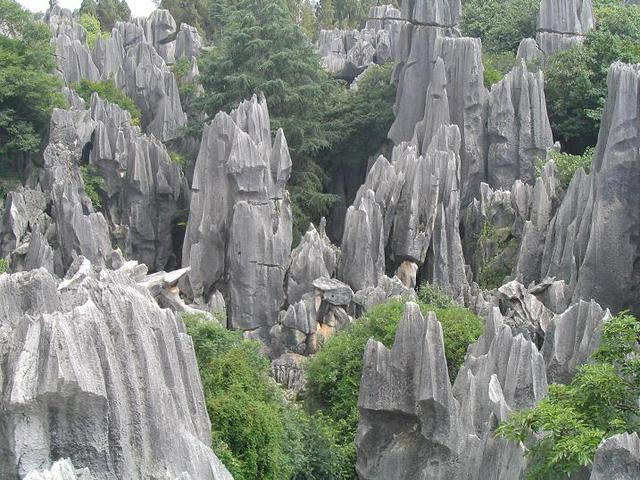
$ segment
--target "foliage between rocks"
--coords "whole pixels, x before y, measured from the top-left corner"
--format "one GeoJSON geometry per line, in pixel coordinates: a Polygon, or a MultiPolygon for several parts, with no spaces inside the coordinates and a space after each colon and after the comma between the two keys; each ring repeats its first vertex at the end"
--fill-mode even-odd
{"type": "MultiPolygon", "coordinates": [[[[317,354],[308,362],[307,381],[307,409],[319,412],[332,423],[338,444],[343,447],[342,470],[350,474],[344,478],[356,479],[355,468],[356,454],[355,437],[359,416],[357,405],[362,369],[363,354],[368,340],[373,339],[381,342],[388,347],[392,347],[398,325],[404,314],[404,302],[392,301],[374,308],[363,317],[357,320],[347,329],[339,332],[328,340],[317,354]]],[[[483,328],[482,321],[473,313],[450,300],[446,302],[442,297],[442,293],[429,286],[424,286],[420,288],[422,298],[434,299],[439,305],[448,305],[444,308],[421,303],[423,314],[434,311],[442,325],[448,367],[451,380],[453,381],[464,359],[467,347],[481,335],[483,328]]]]}
{"type": "Polygon", "coordinates": [[[580,367],[570,385],[550,385],[549,395],[532,409],[513,413],[497,428],[496,435],[524,444],[530,461],[526,478],[539,480],[565,478],[571,474],[585,473],[591,465],[598,445],[605,439],[623,432],[640,432],[640,412],[637,401],[640,396],[640,322],[634,317],[624,312],[605,323],[600,346],[592,356],[590,362],[580,367]]]}
{"type": "Polygon", "coordinates": [[[80,174],[83,181],[85,191],[91,202],[94,209],[101,210],[103,206],[101,193],[106,188],[106,184],[105,180],[94,165],[87,164],[80,166],[80,174]]]}
{"type": "MultiPolygon", "coordinates": [[[[334,431],[329,420],[320,415],[316,416],[308,415],[298,404],[286,401],[280,388],[270,377],[269,361],[261,352],[261,343],[243,339],[241,333],[227,330],[216,320],[210,320],[201,315],[182,315],[187,331],[192,337],[202,381],[207,409],[212,423],[212,446],[216,454],[237,480],[253,480],[257,479],[274,480],[319,480],[343,478],[340,473],[338,462],[342,455],[333,435],[334,431]]],[[[224,323],[224,313],[216,317],[224,323]]]]}
{"type": "Polygon", "coordinates": [[[9,264],[7,260],[3,258],[0,258],[0,274],[6,273],[9,272],[9,264]]]}
{"type": "MultiPolygon", "coordinates": [[[[550,158],[554,160],[558,181],[563,190],[567,189],[576,171],[581,168],[587,173],[589,173],[592,165],[594,149],[589,146],[582,155],[575,155],[567,153],[562,153],[552,149],[549,153],[550,158]]],[[[545,163],[542,159],[536,166],[536,175],[540,176],[545,163]]]]}
{"type": "Polygon", "coordinates": [[[73,87],[76,91],[86,102],[90,102],[91,97],[94,92],[98,94],[103,100],[116,104],[125,110],[129,112],[132,118],[132,124],[136,125],[140,125],[142,115],[141,111],[132,99],[127,96],[122,90],[117,87],[112,79],[105,80],[97,82],[93,82],[83,79],[73,87]]]}

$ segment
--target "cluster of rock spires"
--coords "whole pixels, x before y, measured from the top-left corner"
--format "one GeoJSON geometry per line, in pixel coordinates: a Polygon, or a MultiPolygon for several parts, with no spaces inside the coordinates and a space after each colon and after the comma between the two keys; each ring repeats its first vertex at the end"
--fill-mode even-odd
{"type": "MultiPolygon", "coordinates": [[[[368,344],[359,402],[358,473],[362,479],[426,478],[517,479],[526,467],[520,446],[494,438],[493,429],[513,410],[530,407],[545,396],[550,382],[567,382],[595,348],[610,309],[636,308],[640,276],[636,269],[640,222],[634,213],[640,188],[638,169],[640,67],[616,64],[609,74],[609,93],[592,174],[579,171],[563,195],[550,160],[536,179],[536,163],[554,144],[546,112],[542,72],[530,72],[525,62],[575,44],[593,25],[590,0],[542,1],[537,40],[523,40],[517,66],[489,91],[484,86],[480,41],[461,37],[457,28],[462,10],[460,0],[406,0],[399,11],[390,6],[374,7],[364,30],[322,32],[320,46],[326,68],[352,79],[370,64],[396,60],[396,120],[389,133],[394,150],[373,162],[346,215],[340,246],[332,245],[323,223],[310,229],[292,252],[292,212],[286,188],[292,166],[284,131],[272,135],[266,99],[256,96],[205,125],[191,188],[161,142],[174,141],[186,120],[170,64],[188,57],[195,72],[202,43],[194,28],[176,24],[167,11],[158,10],[148,18],[118,23],[109,38],[99,38],[90,52],[84,30],[68,11],[54,7],[48,14],[60,75],[66,80],[70,109],[54,111],[43,161],[26,186],[7,195],[0,225],[0,257],[9,258],[13,274],[0,276],[1,431],[9,446],[0,450],[0,476],[37,479],[110,478],[231,479],[209,447],[210,435],[193,349],[176,312],[226,309],[228,326],[263,342],[273,361],[274,378],[294,391],[303,388],[303,358],[316,352],[320,343],[370,308],[393,298],[414,301],[416,284],[431,281],[486,318],[485,334],[471,348],[453,386],[447,369],[441,328],[433,313],[424,318],[415,304],[409,303],[391,352],[375,341],[368,344]],[[143,110],[142,128],[132,124],[130,114],[94,95],[88,106],[70,89],[81,79],[96,81],[112,78],[143,110]],[[495,292],[482,292],[473,280],[490,261],[514,267],[512,274],[495,292]],[[91,202],[82,176],[86,167],[101,180],[100,213],[91,202]],[[190,210],[181,252],[173,226],[179,210],[190,210]],[[489,224],[501,239],[480,246],[476,240],[489,224]]],[[[592,480],[633,472],[640,462],[640,441],[636,435],[620,435],[603,442],[594,461],[592,480]]]]}
{"type": "Polygon", "coordinates": [[[70,11],[56,6],[51,9],[47,17],[54,35],[53,42],[59,72],[68,85],[72,86],[83,79],[94,82],[111,79],[136,102],[143,113],[142,123],[145,130],[163,142],[176,139],[187,120],[181,106],[177,83],[170,67],[178,58],[186,57],[194,62],[202,47],[202,41],[195,28],[183,24],[178,32],[175,21],[167,10],[156,10],[146,19],[136,19],[130,22],[118,22],[108,38],[98,37],[93,51],[88,47],[86,30],[76,22],[70,11]]]}
{"type": "Polygon", "coordinates": [[[391,5],[381,5],[372,7],[369,12],[369,17],[363,30],[346,30],[336,29],[320,31],[318,41],[318,50],[322,58],[322,66],[332,73],[351,82],[371,64],[383,64],[397,59],[397,44],[401,26],[400,17],[400,11],[391,5]]]}

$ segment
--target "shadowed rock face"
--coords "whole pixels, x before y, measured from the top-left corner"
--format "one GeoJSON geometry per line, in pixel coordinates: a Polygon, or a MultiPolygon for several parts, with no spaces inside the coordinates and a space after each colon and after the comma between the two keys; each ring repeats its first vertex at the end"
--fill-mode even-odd
{"type": "MultiPolygon", "coordinates": [[[[210,427],[192,345],[180,318],[168,310],[161,310],[145,288],[138,286],[126,273],[94,270],[87,260],[78,258],[66,280],[60,283],[43,269],[9,275],[0,275],[0,376],[3,386],[0,410],[0,435],[4,440],[0,456],[0,477],[21,478],[33,470],[49,469],[59,459],[69,458],[70,462],[52,467],[54,478],[74,478],[71,465],[89,471],[89,478],[111,479],[126,478],[182,478],[227,480],[232,478],[210,449],[210,427]]],[[[34,473],[29,479],[52,478],[34,473]]]]}
{"type": "Polygon", "coordinates": [[[292,222],[290,202],[284,188],[291,172],[291,161],[283,132],[279,130],[272,144],[269,116],[265,99],[254,98],[243,103],[229,115],[221,112],[205,128],[193,180],[191,205],[183,252],[183,264],[192,268],[188,278],[193,297],[207,302],[216,288],[223,290],[228,301],[229,327],[253,331],[262,338],[267,338],[268,329],[276,323],[279,311],[285,300],[284,280],[289,261],[292,238],[292,222]]]}
{"type": "Polygon", "coordinates": [[[591,476],[589,480],[629,480],[636,479],[640,473],[640,439],[637,433],[630,434],[624,433],[610,438],[604,441],[599,447],[595,457],[591,476]]]}
{"type": "Polygon", "coordinates": [[[558,51],[567,49],[583,42],[583,37],[595,26],[591,0],[541,0],[540,9],[538,18],[536,39],[545,55],[550,55],[558,51]]]}
{"type": "Polygon", "coordinates": [[[98,38],[93,53],[88,48],[85,29],[75,21],[70,11],[56,6],[47,15],[54,37],[52,41],[55,48],[58,71],[69,86],[85,79],[93,82],[110,78],[132,98],[143,112],[142,123],[147,132],[164,142],[176,139],[187,120],[182,108],[175,78],[169,67],[178,58],[184,56],[188,58],[198,55],[201,47],[201,40],[194,28],[182,24],[180,31],[176,36],[176,25],[168,10],[156,10],[146,19],[135,19],[130,22],[118,22],[107,39],[98,38]]]}
{"type": "Polygon", "coordinates": [[[382,64],[396,59],[398,39],[401,27],[400,16],[400,11],[391,5],[381,5],[370,8],[369,17],[363,30],[345,30],[337,29],[320,31],[318,41],[318,50],[322,58],[322,66],[332,73],[352,81],[371,64],[382,64]]]}
{"type": "MultiPolygon", "coordinates": [[[[496,438],[492,432],[510,411],[530,408],[546,395],[550,377],[557,380],[557,374],[571,372],[594,351],[601,326],[610,316],[596,304],[578,304],[551,320],[543,354],[529,338],[521,334],[494,308],[488,316],[484,334],[468,350],[467,357],[452,386],[448,377],[441,326],[432,312],[424,319],[417,304],[409,303],[398,329],[393,347],[390,351],[378,342],[370,341],[366,347],[359,399],[360,419],[357,438],[357,471],[361,479],[440,479],[515,480],[521,478],[525,468],[524,451],[515,443],[496,438]],[[584,314],[584,321],[572,326],[571,319],[584,314]]],[[[622,461],[608,462],[608,468],[637,464],[637,445],[629,441],[622,445],[611,448],[622,461]]]]}
{"type": "Polygon", "coordinates": [[[399,326],[393,348],[390,352],[381,343],[370,341],[365,352],[363,375],[358,404],[361,414],[357,440],[358,450],[357,471],[362,479],[451,478],[518,478],[512,473],[521,471],[523,463],[519,449],[497,440],[490,434],[496,423],[505,416],[509,409],[531,406],[546,394],[547,386],[542,357],[533,344],[520,335],[514,337],[496,309],[491,316],[486,331],[470,354],[453,387],[448,377],[441,326],[432,312],[425,320],[416,304],[407,304],[404,317],[399,326]]]}
{"type": "MultiPolygon", "coordinates": [[[[550,221],[546,232],[543,251],[532,249],[522,250],[517,274],[526,281],[552,277],[565,280],[573,301],[594,299],[603,305],[616,311],[627,308],[638,309],[640,277],[638,246],[640,237],[640,220],[637,207],[640,188],[640,128],[638,124],[638,114],[640,79],[640,66],[617,63],[610,68],[608,80],[609,92],[593,163],[593,172],[587,176],[581,169],[576,173],[561,204],[550,221]]],[[[527,225],[524,241],[532,246],[537,240],[528,240],[529,234],[527,225]]]]}

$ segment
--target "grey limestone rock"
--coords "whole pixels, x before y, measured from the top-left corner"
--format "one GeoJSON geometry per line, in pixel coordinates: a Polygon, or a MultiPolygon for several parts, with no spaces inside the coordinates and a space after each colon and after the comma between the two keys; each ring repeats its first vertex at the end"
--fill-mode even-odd
{"type": "Polygon", "coordinates": [[[543,59],[544,54],[538,45],[535,39],[531,38],[523,39],[519,45],[517,53],[517,60],[523,60],[528,64],[532,62],[538,61],[543,59]]]}
{"type": "Polygon", "coordinates": [[[191,266],[189,285],[193,298],[206,301],[217,288],[224,292],[229,313],[229,327],[246,331],[259,329],[263,338],[268,337],[268,330],[277,323],[279,311],[285,300],[284,281],[291,249],[292,235],[291,209],[285,186],[291,172],[291,161],[283,132],[279,129],[272,144],[269,116],[265,98],[254,97],[229,114],[221,112],[205,128],[193,179],[190,211],[183,251],[183,266],[191,266]]]}
{"type": "Polygon", "coordinates": [[[586,362],[591,354],[595,351],[599,343],[603,324],[611,318],[609,311],[604,310],[593,300],[589,302],[581,301],[573,305],[561,314],[554,317],[550,323],[546,332],[542,351],[547,368],[547,376],[550,382],[569,383],[575,373],[576,367],[586,362]]]}
{"type": "Polygon", "coordinates": [[[524,468],[523,452],[516,446],[494,438],[492,432],[496,425],[510,410],[530,407],[547,393],[547,384],[543,358],[533,343],[521,335],[515,335],[504,322],[498,310],[494,309],[488,319],[485,333],[470,350],[452,388],[447,371],[441,326],[432,312],[424,319],[417,305],[407,304],[404,317],[399,326],[393,348],[390,352],[381,343],[370,341],[366,349],[359,401],[361,417],[357,437],[358,458],[357,465],[358,474],[362,479],[453,478],[484,479],[517,479],[524,468]]]}
{"type": "Polygon", "coordinates": [[[339,251],[331,243],[325,232],[325,222],[323,218],[318,229],[311,225],[299,244],[292,252],[287,277],[287,301],[292,304],[298,302],[304,294],[313,292],[314,288],[313,281],[321,277],[333,277],[336,272],[339,251]]]}
{"type": "Polygon", "coordinates": [[[561,204],[557,209],[547,209],[548,201],[541,201],[541,220],[537,222],[538,226],[549,225],[541,233],[531,236],[531,242],[524,242],[518,268],[519,275],[526,283],[550,277],[565,281],[572,302],[595,299],[604,307],[617,311],[627,308],[637,311],[640,274],[637,270],[637,247],[640,223],[637,213],[637,195],[640,190],[640,175],[638,154],[640,142],[640,129],[636,123],[640,77],[640,66],[617,63],[610,68],[608,80],[609,92],[593,163],[593,171],[588,175],[579,169],[572,180],[561,204]],[[544,247],[537,247],[536,242],[544,247]]]}
{"type": "Polygon", "coordinates": [[[145,28],[146,40],[153,46],[156,51],[164,60],[168,64],[174,64],[176,56],[176,37],[177,25],[169,10],[163,9],[155,9],[145,21],[145,28]]]}
{"type": "Polygon", "coordinates": [[[32,470],[25,478],[25,480],[94,480],[95,477],[90,473],[88,469],[83,469],[79,471],[75,469],[72,463],[69,459],[63,459],[55,462],[50,469],[38,471],[32,470]]]}
{"type": "Polygon", "coordinates": [[[544,89],[544,78],[542,72],[532,73],[528,72],[526,64],[522,59],[518,65],[499,82],[492,87],[489,99],[488,135],[489,139],[487,173],[487,183],[492,187],[505,189],[511,187],[516,179],[530,184],[534,183],[536,162],[541,158],[545,158],[547,150],[553,146],[553,139],[546,108],[544,89]]]}
{"type": "Polygon", "coordinates": [[[640,474],[640,439],[637,433],[624,433],[609,438],[603,441],[600,445],[596,453],[591,474],[590,480],[632,480],[637,478],[640,474]]]}
{"type": "Polygon", "coordinates": [[[203,40],[196,28],[183,23],[180,28],[176,38],[175,54],[176,58],[183,58],[181,57],[191,58],[198,57],[203,47],[203,40]]]}
{"type": "MultiPolygon", "coordinates": [[[[149,293],[126,274],[94,269],[88,261],[79,259],[64,282],[59,283],[44,269],[0,277],[0,350],[2,387],[1,434],[6,441],[0,455],[0,475],[4,478],[22,478],[34,470],[50,469],[57,460],[68,458],[77,469],[88,469],[95,478],[105,479],[130,478],[166,478],[231,479],[230,475],[210,449],[210,429],[192,344],[179,317],[168,310],[161,310],[149,293]]],[[[52,471],[71,476],[70,462],[52,467],[52,471]]],[[[52,478],[34,473],[31,478],[52,478]]]]}
{"type": "Polygon", "coordinates": [[[545,55],[550,55],[560,50],[564,50],[582,42],[584,37],[595,25],[591,0],[541,0],[540,10],[537,23],[537,41],[545,55]]]}
{"type": "Polygon", "coordinates": [[[97,126],[94,134],[90,160],[104,179],[105,214],[124,249],[125,256],[145,263],[153,272],[177,266],[173,251],[172,236],[173,220],[184,200],[186,183],[178,165],[172,161],[164,145],[154,137],[142,134],[139,128],[131,124],[130,114],[116,105],[104,101],[94,94],[91,103],[91,115],[97,126]]]}

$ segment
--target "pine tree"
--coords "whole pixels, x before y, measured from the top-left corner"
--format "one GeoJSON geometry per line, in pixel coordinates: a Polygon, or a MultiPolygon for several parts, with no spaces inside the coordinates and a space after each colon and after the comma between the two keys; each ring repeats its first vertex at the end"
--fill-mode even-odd
{"type": "Polygon", "coordinates": [[[320,27],[324,29],[332,29],[335,25],[335,11],[332,0],[321,0],[318,6],[317,16],[320,27]]]}

